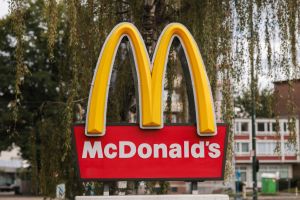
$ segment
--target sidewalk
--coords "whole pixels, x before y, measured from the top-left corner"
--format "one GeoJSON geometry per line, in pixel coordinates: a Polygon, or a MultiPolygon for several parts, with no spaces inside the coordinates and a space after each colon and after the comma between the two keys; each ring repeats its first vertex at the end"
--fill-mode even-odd
{"type": "MultiPolygon", "coordinates": [[[[276,195],[269,195],[271,196],[264,195],[260,195],[258,196],[258,200],[293,200],[295,199],[300,200],[300,195],[297,196],[293,193],[279,193],[276,195]]],[[[244,199],[241,197],[235,197],[237,198],[231,197],[230,200],[253,200],[251,196],[247,196],[247,197],[248,198],[244,199]]]]}

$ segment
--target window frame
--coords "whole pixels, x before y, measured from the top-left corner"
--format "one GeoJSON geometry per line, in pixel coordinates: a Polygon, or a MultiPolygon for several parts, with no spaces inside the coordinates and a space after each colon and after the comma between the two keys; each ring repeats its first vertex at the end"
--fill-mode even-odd
{"type": "MultiPolygon", "coordinates": [[[[277,141],[273,140],[263,140],[259,141],[256,141],[256,147],[257,145],[256,152],[259,157],[260,156],[274,156],[275,148],[276,150],[277,141]],[[266,151],[262,152],[259,149],[259,145],[263,144],[263,142],[265,146],[264,150],[266,151]],[[271,149],[272,145],[270,144],[274,144],[274,148],[271,149]]],[[[281,149],[281,143],[279,140],[280,147],[281,149]]],[[[278,154],[278,156],[281,156],[281,154],[278,154]]]]}
{"type": "Polygon", "coordinates": [[[251,150],[250,143],[249,141],[235,141],[235,147],[234,151],[235,149],[235,154],[241,155],[245,155],[250,154],[251,150]],[[247,152],[243,152],[242,148],[242,144],[247,144],[248,146],[248,150],[247,152]]]}

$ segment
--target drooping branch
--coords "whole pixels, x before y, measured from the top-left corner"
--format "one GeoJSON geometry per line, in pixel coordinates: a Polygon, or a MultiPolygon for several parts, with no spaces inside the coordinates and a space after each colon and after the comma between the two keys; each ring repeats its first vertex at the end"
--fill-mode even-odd
{"type": "Polygon", "coordinates": [[[58,18],[57,13],[58,15],[57,8],[57,1],[55,0],[47,0],[46,3],[46,9],[45,7],[46,13],[46,17],[48,28],[47,34],[48,44],[48,49],[50,57],[51,58],[53,58],[54,57],[53,52],[53,50],[57,36],[57,28],[58,18]]]}
{"type": "Polygon", "coordinates": [[[13,31],[16,38],[15,57],[16,61],[15,70],[15,84],[14,91],[15,97],[12,108],[12,113],[15,124],[14,126],[14,130],[16,133],[16,125],[18,120],[18,116],[19,108],[21,104],[22,96],[21,91],[21,87],[24,82],[26,74],[30,73],[27,67],[24,62],[24,37],[25,28],[23,16],[24,14],[24,2],[21,0],[11,0],[9,5],[11,16],[12,14],[13,26],[13,31]]]}

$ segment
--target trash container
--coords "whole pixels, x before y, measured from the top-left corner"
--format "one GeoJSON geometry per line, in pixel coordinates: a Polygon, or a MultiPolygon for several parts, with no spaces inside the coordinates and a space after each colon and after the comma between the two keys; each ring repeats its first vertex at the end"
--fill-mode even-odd
{"type": "Polygon", "coordinates": [[[277,176],[276,174],[264,173],[262,175],[262,193],[267,194],[275,194],[277,191],[277,183],[276,178],[277,180],[277,176]]]}

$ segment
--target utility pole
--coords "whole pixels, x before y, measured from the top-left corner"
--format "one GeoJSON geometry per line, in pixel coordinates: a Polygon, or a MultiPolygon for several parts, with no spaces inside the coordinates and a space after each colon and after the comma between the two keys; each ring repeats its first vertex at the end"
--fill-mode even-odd
{"type": "Polygon", "coordinates": [[[252,63],[251,66],[251,87],[252,105],[252,112],[251,116],[252,124],[252,168],[253,186],[253,200],[257,200],[257,166],[256,149],[256,114],[255,91],[254,72],[254,67],[252,63]]]}
{"type": "Polygon", "coordinates": [[[252,128],[252,168],[253,188],[253,200],[257,200],[257,170],[256,145],[256,96],[256,86],[255,82],[254,57],[254,41],[252,41],[256,38],[254,37],[253,24],[253,0],[251,0],[250,5],[250,32],[251,36],[250,45],[250,55],[251,75],[251,92],[252,110],[251,114],[252,128]]]}

